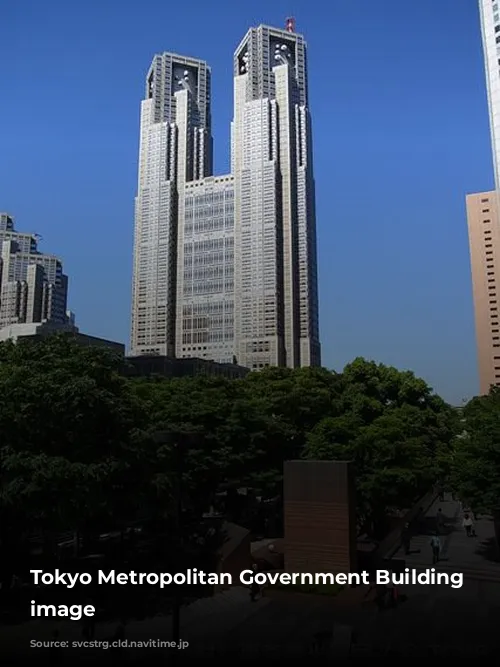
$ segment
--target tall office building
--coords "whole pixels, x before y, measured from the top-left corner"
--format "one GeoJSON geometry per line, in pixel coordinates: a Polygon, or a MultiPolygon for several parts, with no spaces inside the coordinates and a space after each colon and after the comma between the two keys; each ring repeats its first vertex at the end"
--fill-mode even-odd
{"type": "Polygon", "coordinates": [[[250,29],[236,50],[234,57],[234,117],[232,125],[232,170],[235,180],[235,343],[237,362],[252,369],[272,365],[293,367],[320,365],[317,280],[315,202],[312,162],[311,124],[308,103],[306,45],[302,36],[295,33],[293,22],[289,20],[286,31],[263,26],[250,29]]]}
{"type": "Polygon", "coordinates": [[[320,364],[318,317],[315,206],[310,117],[308,107],[306,49],[303,37],[295,33],[291,20],[284,31],[262,26],[249,31],[234,54],[234,116],[231,131],[231,175],[213,176],[210,119],[210,71],[204,62],[171,54],[156,56],[147,76],[146,98],[142,103],[138,193],[136,198],[132,322],[132,353],[184,357],[199,356],[223,362],[237,361],[241,365],[256,369],[271,365],[295,367],[320,364]]]}
{"type": "Polygon", "coordinates": [[[479,9],[485,68],[495,186],[496,190],[468,195],[466,201],[474,306],[476,338],[478,361],[480,393],[487,394],[492,385],[500,385],[500,327],[499,323],[500,285],[500,211],[499,202],[500,180],[500,2],[496,0],[479,0],[479,9]]]}
{"type": "Polygon", "coordinates": [[[153,353],[175,357],[176,317],[176,304],[182,300],[183,281],[176,280],[184,262],[183,249],[184,190],[187,183],[204,178],[212,173],[212,148],[210,106],[210,71],[205,62],[168,53],[155,56],[147,75],[145,96],[141,108],[138,187],[135,205],[134,260],[133,275],[131,350],[133,355],[153,353]]]}
{"type": "Polygon", "coordinates": [[[16,231],[12,217],[4,213],[0,213],[0,328],[15,324],[48,322],[64,324],[69,319],[66,311],[68,280],[63,271],[61,261],[56,257],[38,251],[36,235],[16,231]]]}
{"type": "Polygon", "coordinates": [[[493,155],[493,164],[496,190],[500,192],[500,0],[479,0],[480,21],[483,47],[490,125],[491,140],[493,155]]]}

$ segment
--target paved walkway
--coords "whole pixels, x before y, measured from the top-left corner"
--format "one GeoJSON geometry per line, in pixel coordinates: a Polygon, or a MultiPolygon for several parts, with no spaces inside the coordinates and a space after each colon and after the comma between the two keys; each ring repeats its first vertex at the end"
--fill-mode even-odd
{"type": "MultiPolygon", "coordinates": [[[[465,581],[462,589],[453,589],[448,586],[403,586],[401,591],[407,599],[396,609],[379,612],[364,586],[354,590],[351,602],[341,596],[332,599],[289,593],[251,604],[247,591],[234,591],[208,603],[213,606],[222,605],[220,609],[210,608],[209,622],[191,610],[183,609],[181,637],[191,639],[190,649],[178,656],[179,662],[202,656],[232,656],[237,660],[247,657],[309,659],[315,635],[326,635],[335,626],[350,626],[355,629],[358,640],[352,651],[352,657],[372,656],[375,649],[382,654],[427,658],[431,656],[448,657],[461,656],[473,661],[490,653],[491,637],[496,638],[500,621],[500,563],[494,562],[490,543],[494,536],[492,520],[483,517],[476,522],[477,538],[467,538],[462,527],[462,515],[459,504],[448,498],[443,503],[437,502],[428,511],[422,534],[413,537],[410,554],[406,557],[400,549],[394,557],[405,561],[407,567],[424,570],[432,566],[430,537],[435,528],[435,516],[441,507],[447,528],[443,537],[443,553],[438,569],[465,573],[465,581]]],[[[0,646],[22,648],[30,654],[29,639],[46,639],[50,637],[53,624],[34,623],[0,630],[0,646]]],[[[147,621],[131,623],[127,628],[127,638],[131,640],[170,639],[171,619],[158,617],[147,621]]],[[[71,665],[80,664],[79,659],[94,663],[99,656],[114,659],[114,651],[72,649],[64,657],[71,665]]],[[[77,623],[59,624],[61,638],[76,641],[81,639],[81,625],[77,623]]],[[[165,659],[165,650],[148,649],[140,653],[150,665],[155,656],[165,659]]],[[[113,634],[114,626],[98,624],[96,639],[108,639],[113,634]]],[[[120,662],[139,655],[134,651],[120,652],[120,662]]],[[[36,655],[44,658],[44,650],[36,655]]]]}
{"type": "Polygon", "coordinates": [[[405,555],[402,547],[392,558],[404,560],[407,567],[418,569],[425,569],[432,566],[432,553],[430,543],[431,537],[436,528],[436,517],[440,509],[444,516],[445,526],[440,535],[442,544],[441,560],[436,566],[438,570],[461,572],[466,579],[484,580],[500,582],[500,562],[495,561],[495,538],[493,521],[488,517],[480,517],[475,523],[476,537],[468,538],[462,526],[463,513],[458,502],[452,500],[448,495],[443,502],[436,501],[427,513],[423,532],[413,537],[411,542],[410,555],[405,555]]]}

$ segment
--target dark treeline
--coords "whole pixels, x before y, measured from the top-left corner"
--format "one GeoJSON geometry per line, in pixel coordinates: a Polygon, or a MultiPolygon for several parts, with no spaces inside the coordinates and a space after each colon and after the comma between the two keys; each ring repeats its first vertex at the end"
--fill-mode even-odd
{"type": "Polygon", "coordinates": [[[106,531],[125,531],[135,524],[148,525],[151,533],[169,534],[180,495],[186,525],[199,526],[204,512],[218,504],[224,491],[224,516],[242,522],[236,491],[245,487],[248,496],[279,500],[268,503],[272,513],[279,514],[283,461],[301,458],[355,461],[357,475],[359,531],[378,538],[388,512],[408,508],[438,480],[444,480],[481,512],[496,512],[500,491],[500,395],[496,389],[487,397],[474,399],[462,410],[453,409],[412,373],[357,358],[341,374],[322,369],[267,369],[238,380],[211,377],[130,379],[122,374],[123,361],[105,349],[80,346],[67,338],[54,336],[40,342],[0,344],[0,534],[4,580],[26,565],[34,535],[40,539],[42,554],[55,555],[55,543],[63,531],[73,531],[82,537],[83,550],[92,551],[92,540],[106,531]]]}

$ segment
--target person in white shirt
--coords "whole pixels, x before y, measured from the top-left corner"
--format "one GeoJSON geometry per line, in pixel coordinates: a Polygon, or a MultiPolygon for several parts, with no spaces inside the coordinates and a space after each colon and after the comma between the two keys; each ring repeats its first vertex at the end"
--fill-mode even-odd
{"type": "Polygon", "coordinates": [[[462,524],[465,530],[468,537],[471,537],[473,534],[473,520],[470,514],[466,513],[463,520],[462,524]]]}

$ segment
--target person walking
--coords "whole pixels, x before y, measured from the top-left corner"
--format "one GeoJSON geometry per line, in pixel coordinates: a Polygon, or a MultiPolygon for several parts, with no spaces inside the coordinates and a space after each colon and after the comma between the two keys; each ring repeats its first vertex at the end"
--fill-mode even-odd
{"type": "Polygon", "coordinates": [[[430,544],[432,549],[433,565],[438,563],[441,551],[441,541],[439,535],[436,533],[431,539],[430,544]]]}
{"type": "Polygon", "coordinates": [[[470,514],[469,513],[465,513],[464,518],[462,523],[466,533],[467,537],[469,537],[473,536],[473,524],[474,526],[473,520],[470,514]]]}

